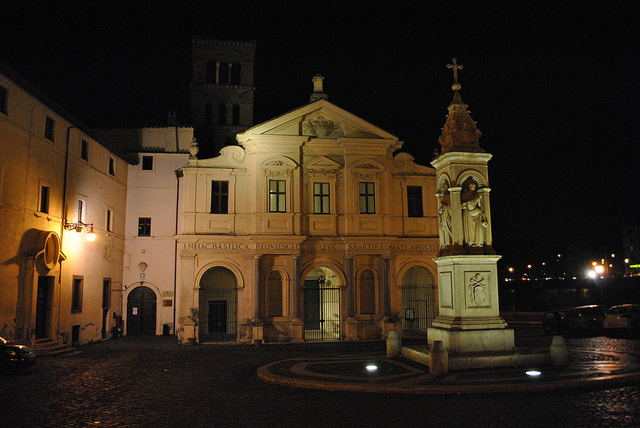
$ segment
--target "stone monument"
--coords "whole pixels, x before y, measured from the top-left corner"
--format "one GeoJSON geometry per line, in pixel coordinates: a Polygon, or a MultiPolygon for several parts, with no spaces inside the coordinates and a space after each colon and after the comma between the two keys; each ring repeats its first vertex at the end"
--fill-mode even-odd
{"type": "Polygon", "coordinates": [[[457,71],[463,68],[453,58],[453,64],[446,66],[454,72],[453,100],[448,108],[449,112],[440,139],[441,152],[431,163],[436,169],[440,248],[438,257],[434,259],[438,268],[439,314],[428,331],[428,343],[431,348],[435,341],[441,341],[450,356],[479,353],[510,353],[514,351],[514,332],[499,315],[497,260],[501,259],[492,248],[491,217],[489,195],[488,162],[492,156],[480,147],[479,140],[481,134],[461,98],[457,71]]]}

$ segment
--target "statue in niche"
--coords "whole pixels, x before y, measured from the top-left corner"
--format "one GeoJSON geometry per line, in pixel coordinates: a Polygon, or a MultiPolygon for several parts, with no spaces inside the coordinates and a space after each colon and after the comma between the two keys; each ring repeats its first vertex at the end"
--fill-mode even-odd
{"type": "Polygon", "coordinates": [[[465,243],[470,246],[483,246],[485,239],[485,233],[484,229],[488,227],[488,223],[481,202],[481,197],[477,190],[478,185],[471,177],[463,182],[463,189],[461,193],[461,202],[463,222],[463,226],[465,243]]]}
{"type": "Polygon", "coordinates": [[[453,242],[452,221],[449,190],[448,189],[448,183],[444,182],[442,186],[441,193],[444,195],[440,199],[440,204],[438,209],[441,244],[441,249],[454,243],[453,242]]]}

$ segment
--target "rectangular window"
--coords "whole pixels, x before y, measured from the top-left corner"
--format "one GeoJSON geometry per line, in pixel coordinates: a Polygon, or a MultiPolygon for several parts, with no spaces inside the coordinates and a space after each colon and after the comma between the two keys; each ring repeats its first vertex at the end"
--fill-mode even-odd
{"type": "Polygon", "coordinates": [[[228,201],[229,193],[228,191],[229,185],[228,181],[212,181],[211,200],[211,213],[216,214],[228,214],[228,201]]]}
{"type": "Polygon", "coordinates": [[[314,203],[314,214],[330,214],[330,204],[329,183],[314,183],[314,203]]]}
{"type": "Polygon", "coordinates": [[[84,217],[85,209],[85,202],[81,199],[78,200],[77,209],[77,221],[80,222],[84,222],[84,221],[85,215],[84,217]]]}
{"type": "Polygon", "coordinates": [[[111,301],[111,279],[109,278],[105,278],[103,279],[102,302],[102,309],[106,310],[110,309],[111,301]]]}
{"type": "Polygon", "coordinates": [[[151,218],[145,217],[140,217],[139,219],[138,232],[138,236],[151,236],[151,218]]]}
{"type": "Polygon", "coordinates": [[[109,232],[113,232],[113,213],[112,209],[108,208],[106,210],[106,222],[105,227],[108,233],[109,232]]]}
{"type": "Polygon", "coordinates": [[[39,211],[43,213],[49,213],[50,193],[50,187],[46,185],[41,185],[40,194],[40,198],[39,211]]]}
{"type": "Polygon", "coordinates": [[[359,182],[359,190],[360,212],[362,214],[375,214],[375,183],[371,182],[359,182]]]}
{"type": "Polygon", "coordinates": [[[82,160],[88,161],[88,157],[89,145],[88,141],[84,139],[82,139],[81,142],[81,151],[80,156],[82,160]]]}
{"type": "Polygon", "coordinates": [[[8,90],[4,87],[0,85],[0,113],[7,114],[8,93],[8,90]]]}
{"type": "Polygon", "coordinates": [[[116,174],[115,158],[109,158],[109,173],[111,176],[115,176],[116,174]]]}
{"type": "Polygon", "coordinates": [[[56,141],[55,140],[55,120],[47,115],[45,123],[45,135],[44,133],[45,138],[52,142],[56,141]]]}
{"type": "Polygon", "coordinates": [[[227,112],[226,111],[226,104],[222,103],[219,103],[218,108],[218,124],[222,125],[226,124],[227,120],[226,119],[227,112]]]}
{"type": "Polygon", "coordinates": [[[286,180],[269,180],[269,212],[286,212],[286,180]]]}
{"type": "Polygon", "coordinates": [[[152,171],[153,169],[153,160],[154,160],[153,156],[143,156],[142,159],[142,170],[148,171],[152,171]]]}
{"type": "Polygon", "coordinates": [[[77,313],[82,312],[83,290],[83,284],[84,278],[79,276],[74,276],[73,279],[72,293],[71,310],[72,313],[77,313]]]}
{"type": "Polygon", "coordinates": [[[423,217],[422,186],[407,186],[407,197],[408,217],[423,217]]]}

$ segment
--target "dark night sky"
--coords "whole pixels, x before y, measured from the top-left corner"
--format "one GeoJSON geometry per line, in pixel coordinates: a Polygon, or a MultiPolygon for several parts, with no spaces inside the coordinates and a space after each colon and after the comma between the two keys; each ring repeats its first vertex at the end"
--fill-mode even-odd
{"type": "Polygon", "coordinates": [[[464,68],[459,74],[463,97],[483,134],[481,145],[494,156],[490,163],[494,247],[507,263],[544,261],[558,253],[599,255],[619,249],[621,225],[640,225],[640,185],[635,168],[640,155],[639,1],[577,2],[535,2],[535,7],[499,2],[444,2],[446,6],[429,7],[427,2],[340,2],[228,1],[138,2],[71,2],[56,2],[57,8],[39,8],[25,1],[4,1],[0,18],[0,59],[90,126],[162,124],[168,110],[178,110],[179,119],[188,124],[188,86],[190,78],[190,41],[192,36],[257,41],[255,76],[255,124],[268,120],[307,103],[312,90],[311,77],[318,73],[325,75],[325,89],[331,102],[399,137],[419,162],[428,165],[452,97],[452,73],[445,67],[455,55],[464,68]]]}

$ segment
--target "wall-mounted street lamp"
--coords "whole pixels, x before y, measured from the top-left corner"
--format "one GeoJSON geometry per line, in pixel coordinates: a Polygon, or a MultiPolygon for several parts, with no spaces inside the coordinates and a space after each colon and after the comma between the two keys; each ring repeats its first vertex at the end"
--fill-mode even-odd
{"type": "Polygon", "coordinates": [[[85,229],[89,229],[86,235],[86,240],[91,242],[95,240],[96,235],[93,229],[93,223],[87,224],[89,223],[84,223],[80,221],[76,222],[65,223],[64,228],[69,231],[74,230],[79,233],[85,229]]]}

